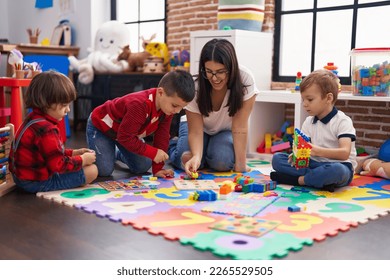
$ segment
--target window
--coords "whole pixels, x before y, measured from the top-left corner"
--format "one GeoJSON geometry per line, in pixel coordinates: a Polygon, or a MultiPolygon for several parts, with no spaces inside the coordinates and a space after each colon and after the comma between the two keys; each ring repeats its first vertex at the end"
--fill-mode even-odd
{"type": "Polygon", "coordinates": [[[153,34],[157,34],[153,41],[158,42],[165,42],[166,30],[165,31],[166,8],[166,0],[111,0],[111,19],[123,22],[127,25],[130,31],[130,48],[132,52],[138,52],[143,51],[141,37],[143,36],[146,40],[151,38],[153,34]]]}
{"type": "Polygon", "coordinates": [[[333,62],[338,67],[337,71],[342,84],[350,84],[350,51],[354,48],[390,47],[390,39],[388,19],[390,12],[390,1],[358,0],[283,0],[275,2],[275,35],[273,75],[273,81],[294,82],[296,74],[299,70],[304,77],[314,70],[322,68],[329,62],[333,62]]]}

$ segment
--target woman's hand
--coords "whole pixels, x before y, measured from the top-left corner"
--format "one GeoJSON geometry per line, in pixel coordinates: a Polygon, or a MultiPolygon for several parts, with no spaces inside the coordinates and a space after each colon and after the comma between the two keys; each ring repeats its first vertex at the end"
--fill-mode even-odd
{"type": "Polygon", "coordinates": [[[187,175],[191,177],[191,175],[193,172],[197,172],[198,169],[200,165],[200,161],[199,157],[195,156],[192,156],[184,165],[184,169],[187,175]]]}

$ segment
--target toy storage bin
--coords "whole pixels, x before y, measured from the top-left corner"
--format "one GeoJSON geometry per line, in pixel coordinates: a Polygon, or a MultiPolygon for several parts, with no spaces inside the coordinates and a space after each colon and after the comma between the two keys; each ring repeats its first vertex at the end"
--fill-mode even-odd
{"type": "Polygon", "coordinates": [[[351,75],[353,95],[374,96],[390,96],[390,48],[359,48],[357,49],[352,49],[350,53],[351,59],[351,75]]]}

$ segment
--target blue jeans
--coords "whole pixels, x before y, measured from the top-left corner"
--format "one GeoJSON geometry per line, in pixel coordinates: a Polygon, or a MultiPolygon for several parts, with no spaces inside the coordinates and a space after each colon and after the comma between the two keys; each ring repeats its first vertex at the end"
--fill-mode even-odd
{"type": "Polygon", "coordinates": [[[65,174],[54,173],[48,180],[44,181],[33,181],[21,180],[16,177],[13,174],[13,178],[16,185],[21,188],[28,192],[32,193],[52,191],[70,189],[78,187],[84,185],[86,181],[83,168],[77,172],[63,173],[65,174]]]}
{"type": "MultiPolygon", "coordinates": [[[[229,171],[234,168],[235,158],[234,151],[232,134],[230,130],[225,130],[213,135],[211,135],[204,133],[203,140],[203,155],[199,169],[207,167],[217,171],[229,171]]],[[[168,152],[171,163],[177,168],[184,169],[181,158],[183,153],[190,150],[188,142],[188,126],[187,122],[181,122],[179,128],[179,136],[177,140],[172,139],[170,142],[168,152]]]]}
{"type": "Polygon", "coordinates": [[[275,171],[293,176],[304,176],[304,181],[306,186],[311,187],[317,188],[321,188],[327,185],[334,185],[337,187],[341,187],[349,185],[353,178],[353,173],[354,175],[352,164],[343,162],[319,162],[312,160],[309,161],[309,168],[302,168],[297,170],[294,166],[293,168],[288,161],[288,154],[284,153],[274,153],[272,160],[272,166],[275,171]]]}
{"type": "Polygon", "coordinates": [[[116,141],[112,139],[104,134],[93,125],[90,116],[88,119],[86,130],[87,141],[88,147],[96,152],[96,163],[98,170],[98,176],[109,176],[113,173],[115,165],[116,159],[122,162],[128,166],[130,172],[134,174],[138,174],[147,172],[152,166],[152,160],[144,156],[133,153],[129,151],[124,147],[116,141]]]}

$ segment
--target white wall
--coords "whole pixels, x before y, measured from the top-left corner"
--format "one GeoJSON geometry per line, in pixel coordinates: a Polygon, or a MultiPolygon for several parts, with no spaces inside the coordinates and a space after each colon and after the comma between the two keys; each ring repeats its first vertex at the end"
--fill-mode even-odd
{"type": "MultiPolygon", "coordinates": [[[[40,28],[42,31],[39,37],[39,42],[45,38],[51,38],[54,27],[63,19],[68,19],[74,31],[74,45],[80,47],[79,59],[88,56],[88,48],[92,47],[94,38],[96,31],[102,23],[110,19],[110,0],[69,0],[73,8],[73,12],[61,15],[60,4],[60,0],[53,0],[53,7],[45,9],[35,9],[35,0],[0,0],[0,38],[8,38],[10,43],[28,43],[28,36],[26,30],[28,28],[40,28]]],[[[3,55],[0,66],[0,76],[5,76],[6,59],[3,55]]]]}

